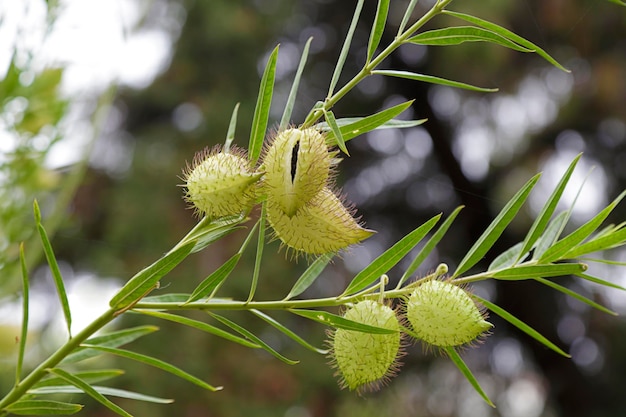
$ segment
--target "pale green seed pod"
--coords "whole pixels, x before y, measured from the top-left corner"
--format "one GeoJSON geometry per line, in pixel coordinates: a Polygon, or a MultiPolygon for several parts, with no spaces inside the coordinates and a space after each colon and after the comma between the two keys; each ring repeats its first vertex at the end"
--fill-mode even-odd
{"type": "Polygon", "coordinates": [[[352,213],[330,189],[324,187],[312,200],[302,207],[292,216],[288,216],[277,202],[268,196],[267,207],[267,218],[277,237],[288,247],[298,252],[317,255],[342,250],[371,236],[376,232],[364,228],[353,218],[352,213]]]}
{"type": "Polygon", "coordinates": [[[401,327],[394,311],[389,307],[371,300],[364,300],[356,304],[345,312],[344,317],[350,320],[365,324],[396,331],[395,333],[383,334],[375,334],[343,329],[337,329],[332,336],[331,360],[333,365],[337,367],[337,373],[340,377],[340,384],[352,390],[361,390],[365,388],[375,389],[395,374],[399,367],[399,358],[402,354],[402,344],[401,327]]]}
{"type": "Polygon", "coordinates": [[[275,206],[288,216],[293,216],[303,206],[317,195],[327,184],[331,171],[331,165],[333,154],[327,147],[324,136],[319,132],[312,128],[303,129],[291,128],[278,133],[265,154],[263,162],[264,177],[263,182],[264,191],[275,206]]]}
{"type": "Polygon", "coordinates": [[[243,150],[233,147],[227,152],[220,152],[218,148],[210,150],[206,149],[197,154],[192,165],[186,168],[185,177],[187,192],[185,198],[199,212],[211,217],[219,217],[238,214],[252,208],[256,202],[258,182],[261,175],[251,172],[250,164],[243,150]]]}
{"type": "Polygon", "coordinates": [[[440,347],[451,347],[463,345],[476,340],[492,327],[474,301],[463,288],[446,281],[431,280],[421,284],[412,292],[408,298],[406,309],[406,315],[415,335],[428,344],[440,347]]]}

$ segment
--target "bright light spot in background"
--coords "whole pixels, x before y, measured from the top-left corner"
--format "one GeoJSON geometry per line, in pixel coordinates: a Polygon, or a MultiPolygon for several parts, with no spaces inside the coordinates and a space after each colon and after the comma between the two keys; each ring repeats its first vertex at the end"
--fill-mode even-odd
{"type": "Polygon", "coordinates": [[[520,378],[514,381],[508,388],[503,395],[502,400],[498,402],[503,417],[539,417],[544,409],[546,393],[537,380],[533,378],[528,377],[526,378],[520,378]]]}

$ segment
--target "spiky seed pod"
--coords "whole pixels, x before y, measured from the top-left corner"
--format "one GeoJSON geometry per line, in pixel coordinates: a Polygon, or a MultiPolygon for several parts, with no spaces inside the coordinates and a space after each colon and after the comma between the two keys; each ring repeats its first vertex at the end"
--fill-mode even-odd
{"type": "Polygon", "coordinates": [[[264,191],[275,206],[288,216],[293,216],[303,206],[317,195],[327,184],[331,170],[331,165],[333,154],[327,147],[324,136],[319,132],[312,128],[303,129],[291,128],[278,133],[265,154],[263,161],[263,169],[265,173],[263,181],[264,191]]]}
{"type": "Polygon", "coordinates": [[[331,360],[333,365],[337,367],[337,373],[340,377],[340,384],[352,390],[361,390],[365,388],[375,389],[395,374],[399,367],[398,357],[402,355],[401,327],[394,311],[389,307],[371,300],[365,300],[359,302],[345,312],[344,317],[350,320],[365,324],[396,331],[396,333],[382,334],[375,334],[343,329],[337,329],[332,336],[331,360]]]}
{"type": "Polygon", "coordinates": [[[323,188],[308,204],[304,205],[292,216],[288,216],[282,209],[279,203],[268,197],[267,204],[267,218],[277,237],[287,246],[299,252],[303,252],[307,254],[321,254],[331,252],[335,252],[357,243],[371,236],[376,232],[363,228],[353,217],[351,212],[329,188],[323,188]]]}
{"type": "Polygon", "coordinates": [[[492,324],[485,320],[486,318],[474,301],[463,288],[446,281],[431,280],[421,284],[412,292],[408,298],[406,309],[406,316],[416,335],[428,344],[440,347],[452,347],[470,343],[492,327],[492,324]]]}
{"type": "Polygon", "coordinates": [[[217,147],[210,150],[206,149],[196,154],[193,164],[186,169],[184,175],[187,191],[185,198],[199,212],[211,217],[219,217],[237,214],[250,209],[256,203],[257,183],[262,174],[256,174],[252,172],[245,151],[232,146],[227,154],[217,147]]]}

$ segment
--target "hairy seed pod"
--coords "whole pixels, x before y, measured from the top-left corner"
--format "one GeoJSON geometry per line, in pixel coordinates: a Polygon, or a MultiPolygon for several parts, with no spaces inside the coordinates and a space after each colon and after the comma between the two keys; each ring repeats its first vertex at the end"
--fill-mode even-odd
{"type": "Polygon", "coordinates": [[[293,216],[303,206],[317,195],[327,184],[331,170],[331,165],[333,153],[329,151],[323,135],[313,128],[302,129],[292,128],[278,133],[264,156],[263,167],[265,173],[263,181],[264,190],[275,205],[288,216],[293,216]]]}
{"type": "Polygon", "coordinates": [[[450,347],[459,346],[474,341],[482,334],[491,328],[492,324],[485,320],[486,318],[474,301],[463,288],[446,281],[431,280],[421,284],[409,295],[406,308],[407,318],[417,336],[428,344],[440,347],[450,347]]]}
{"type": "Polygon", "coordinates": [[[219,217],[237,214],[250,209],[256,202],[257,182],[262,174],[252,173],[244,150],[232,147],[228,153],[222,152],[217,148],[210,150],[206,149],[197,154],[192,165],[187,167],[184,175],[186,183],[187,192],[185,198],[190,203],[200,212],[210,217],[219,217]]]}
{"type": "Polygon", "coordinates": [[[337,329],[332,336],[331,362],[337,367],[337,373],[341,378],[341,385],[352,390],[368,387],[374,390],[381,383],[385,383],[399,368],[398,358],[402,355],[401,342],[401,327],[394,311],[389,307],[371,300],[364,300],[356,304],[345,312],[344,317],[350,320],[369,325],[396,331],[395,333],[383,334],[375,334],[343,329],[337,329]]]}
{"type": "Polygon", "coordinates": [[[352,213],[330,189],[324,188],[307,204],[303,206],[292,216],[287,215],[279,204],[268,197],[267,206],[267,212],[268,220],[278,238],[288,247],[307,254],[319,254],[340,251],[369,237],[376,232],[364,228],[353,218],[352,213]]]}

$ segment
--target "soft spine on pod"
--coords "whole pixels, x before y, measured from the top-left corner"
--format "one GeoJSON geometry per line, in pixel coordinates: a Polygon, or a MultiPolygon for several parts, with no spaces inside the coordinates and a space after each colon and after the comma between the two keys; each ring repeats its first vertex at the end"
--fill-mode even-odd
{"type": "Polygon", "coordinates": [[[352,390],[360,390],[364,388],[377,389],[381,383],[386,383],[389,378],[394,376],[400,365],[398,359],[403,354],[401,326],[395,313],[391,308],[383,304],[370,300],[365,300],[357,303],[346,311],[343,317],[356,322],[394,331],[393,333],[381,334],[375,334],[343,329],[336,329],[331,335],[331,362],[337,369],[337,373],[340,377],[340,384],[352,390]]]}
{"type": "Polygon", "coordinates": [[[187,190],[185,198],[199,212],[211,217],[219,217],[238,214],[251,209],[256,202],[257,196],[258,181],[262,174],[252,172],[248,159],[244,150],[232,146],[228,152],[221,151],[219,147],[199,152],[195,157],[192,165],[187,167],[184,174],[187,190]]]}
{"type": "Polygon", "coordinates": [[[342,201],[332,190],[333,165],[336,152],[329,151],[325,138],[321,133],[312,128],[303,129],[291,128],[278,133],[265,153],[262,166],[264,173],[262,189],[267,199],[267,210],[268,220],[278,238],[287,246],[297,251],[309,254],[320,254],[338,251],[359,242],[372,235],[373,231],[363,228],[353,216],[353,210],[346,207],[342,201]]]}
{"type": "Polygon", "coordinates": [[[491,328],[492,324],[487,321],[485,315],[466,291],[462,288],[448,281],[430,280],[421,284],[409,295],[406,306],[406,317],[412,328],[414,335],[428,344],[439,347],[454,347],[473,342],[491,328]]]}

